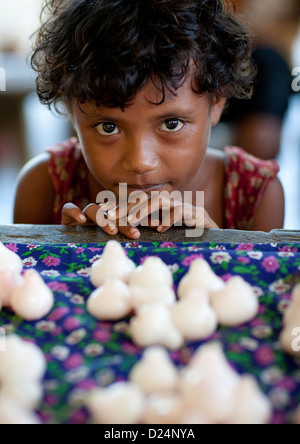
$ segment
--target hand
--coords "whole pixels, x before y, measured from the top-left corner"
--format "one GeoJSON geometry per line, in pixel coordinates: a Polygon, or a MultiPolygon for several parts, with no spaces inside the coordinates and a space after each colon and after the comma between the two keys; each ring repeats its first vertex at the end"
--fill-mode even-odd
{"type": "Polygon", "coordinates": [[[108,219],[116,221],[117,220],[127,223],[134,225],[141,225],[151,227],[156,227],[157,231],[162,233],[166,231],[172,226],[176,224],[182,226],[182,225],[199,228],[198,233],[205,228],[219,228],[215,222],[211,218],[204,208],[200,206],[196,207],[189,203],[182,202],[180,195],[176,201],[169,193],[162,192],[158,195],[150,198],[145,192],[138,192],[131,193],[131,200],[122,204],[117,206],[113,203],[109,202],[101,205],[102,209],[106,214],[108,219]],[[137,199],[140,201],[136,204],[137,199]]]}
{"type": "Polygon", "coordinates": [[[82,210],[77,206],[72,203],[68,203],[63,206],[61,224],[66,225],[73,226],[78,225],[82,225],[90,221],[100,226],[106,234],[111,235],[115,235],[119,232],[131,239],[135,240],[140,237],[140,232],[137,228],[132,225],[120,226],[112,221],[106,216],[106,212],[102,210],[101,205],[94,204],[90,204],[82,210]],[[101,225],[99,223],[101,219],[101,225]]]}

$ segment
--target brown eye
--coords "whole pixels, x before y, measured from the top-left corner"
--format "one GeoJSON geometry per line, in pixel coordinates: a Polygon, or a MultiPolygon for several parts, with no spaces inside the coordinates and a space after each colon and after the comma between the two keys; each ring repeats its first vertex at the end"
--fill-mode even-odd
{"type": "Polygon", "coordinates": [[[186,125],[181,120],[177,119],[168,119],[162,124],[161,129],[163,131],[170,132],[174,132],[179,131],[186,125]]]}
{"type": "Polygon", "coordinates": [[[97,126],[97,131],[102,135],[108,135],[106,136],[112,135],[119,134],[120,131],[119,130],[116,124],[115,124],[111,122],[104,122],[98,125],[97,126]]]}

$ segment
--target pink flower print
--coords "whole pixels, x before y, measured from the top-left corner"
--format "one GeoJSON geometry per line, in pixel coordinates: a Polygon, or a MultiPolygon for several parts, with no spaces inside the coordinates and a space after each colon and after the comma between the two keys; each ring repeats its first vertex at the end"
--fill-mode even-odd
{"type": "Polygon", "coordinates": [[[250,259],[246,257],[239,256],[238,259],[237,257],[238,262],[246,264],[250,263],[250,259]]]}
{"type": "Polygon", "coordinates": [[[82,364],[82,356],[78,353],[74,353],[66,360],[64,364],[65,368],[69,369],[73,369],[81,366],[82,364]]]}
{"type": "Polygon", "coordinates": [[[53,406],[57,405],[58,401],[58,397],[54,394],[47,394],[45,397],[45,401],[47,404],[48,405],[53,406]]]}
{"type": "Polygon", "coordinates": [[[92,252],[100,251],[100,248],[96,248],[90,247],[91,248],[87,248],[92,252]]]}
{"type": "Polygon", "coordinates": [[[280,266],[276,257],[274,256],[268,256],[267,258],[266,256],[262,262],[262,265],[263,267],[267,272],[274,273],[280,268],[280,266]]]}
{"type": "Polygon", "coordinates": [[[18,251],[18,249],[17,244],[13,244],[12,243],[4,245],[6,246],[6,248],[15,253],[19,252],[18,251]]]}
{"type": "Polygon", "coordinates": [[[28,247],[29,250],[33,250],[38,248],[39,246],[40,245],[33,244],[29,244],[28,247]]]}
{"type": "Polygon", "coordinates": [[[267,308],[265,306],[261,305],[260,305],[258,310],[258,314],[264,314],[266,312],[267,308]]]}
{"type": "Polygon", "coordinates": [[[254,245],[252,244],[240,244],[236,249],[236,251],[253,251],[254,245]]]}
{"type": "Polygon", "coordinates": [[[140,349],[136,346],[133,344],[127,342],[122,345],[122,350],[127,354],[135,355],[140,352],[140,349]]]}
{"type": "Polygon", "coordinates": [[[286,252],[297,253],[298,249],[290,246],[284,245],[286,246],[280,247],[278,247],[278,251],[282,252],[286,252]]]}
{"type": "Polygon", "coordinates": [[[52,336],[54,337],[60,335],[62,332],[62,328],[58,326],[52,331],[52,336]]]}
{"type": "Polygon", "coordinates": [[[73,425],[81,425],[86,424],[87,418],[87,413],[81,410],[78,410],[73,413],[70,418],[69,423],[73,425]]]}
{"type": "Polygon", "coordinates": [[[77,384],[77,389],[80,389],[86,391],[91,390],[97,388],[99,388],[97,383],[94,381],[90,379],[89,379],[82,381],[77,384]]]}
{"type": "Polygon", "coordinates": [[[257,318],[253,319],[250,323],[250,326],[253,328],[260,326],[265,326],[265,322],[264,320],[259,318],[257,318]]]}
{"type": "Polygon", "coordinates": [[[220,276],[223,281],[226,282],[233,277],[233,275],[229,273],[227,273],[225,274],[221,276],[220,276]]]}
{"type": "Polygon", "coordinates": [[[204,259],[204,258],[203,254],[195,254],[188,256],[182,261],[182,265],[189,267],[194,260],[200,259],[204,259]]]}
{"type": "Polygon", "coordinates": [[[82,315],[84,312],[85,311],[81,308],[77,307],[74,309],[74,313],[78,315],[82,315]]]}
{"type": "Polygon", "coordinates": [[[95,330],[93,335],[94,339],[100,342],[108,342],[110,339],[111,335],[109,331],[97,330],[95,330]]]}
{"type": "Polygon", "coordinates": [[[262,366],[269,366],[273,364],[275,360],[275,357],[274,352],[270,346],[264,345],[259,348],[254,354],[254,356],[258,364],[262,366]]]}
{"type": "Polygon", "coordinates": [[[53,281],[55,282],[50,282],[48,285],[49,288],[54,291],[61,292],[65,293],[66,292],[70,289],[69,288],[67,284],[60,282],[53,281]]]}
{"type": "Polygon", "coordinates": [[[53,256],[49,256],[45,258],[41,261],[48,267],[56,267],[60,264],[61,260],[59,258],[51,257],[53,256]]]}
{"type": "Polygon", "coordinates": [[[161,243],[160,247],[163,248],[176,248],[176,247],[175,243],[171,242],[163,242],[165,243],[161,243]]]}
{"type": "Polygon", "coordinates": [[[61,307],[56,309],[49,315],[51,316],[48,316],[48,320],[55,322],[59,320],[63,317],[69,312],[69,308],[65,307],[61,307]]]}
{"type": "Polygon", "coordinates": [[[64,328],[69,331],[72,331],[76,329],[81,325],[80,322],[77,318],[71,316],[67,318],[64,323],[64,328]]]}
{"type": "Polygon", "coordinates": [[[76,249],[75,252],[75,253],[79,254],[83,252],[84,252],[84,248],[80,247],[76,249]]]}
{"type": "Polygon", "coordinates": [[[137,242],[130,242],[125,244],[125,248],[142,248],[140,244],[137,242]]]}

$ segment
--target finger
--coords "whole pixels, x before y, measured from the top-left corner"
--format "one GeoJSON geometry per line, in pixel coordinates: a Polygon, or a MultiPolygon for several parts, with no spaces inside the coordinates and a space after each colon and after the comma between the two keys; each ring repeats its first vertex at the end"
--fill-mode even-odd
{"type": "Polygon", "coordinates": [[[137,227],[130,225],[126,225],[128,226],[118,226],[119,232],[130,239],[135,240],[137,240],[140,236],[141,234],[137,227]]]}
{"type": "Polygon", "coordinates": [[[64,205],[62,211],[62,218],[61,222],[63,225],[66,224],[74,224],[79,223],[77,224],[82,224],[87,222],[87,219],[83,213],[78,206],[74,205],[74,204],[69,202],[64,205]]]}
{"type": "Polygon", "coordinates": [[[148,196],[146,193],[139,191],[135,191],[129,194],[128,200],[119,202],[119,205],[112,209],[108,212],[108,218],[113,219],[121,219],[127,217],[127,216],[131,209],[141,205],[144,202],[148,201],[148,196]]]}
{"type": "Polygon", "coordinates": [[[130,209],[128,217],[128,222],[133,225],[136,225],[152,214],[157,214],[160,208],[161,200],[162,199],[157,196],[151,197],[148,196],[147,200],[143,199],[139,204],[136,204],[130,209]]]}
{"type": "Polygon", "coordinates": [[[116,202],[114,201],[110,201],[112,202],[100,203],[99,206],[104,212],[107,212],[111,210],[116,207],[116,202]]]}
{"type": "Polygon", "coordinates": [[[100,207],[96,204],[89,204],[83,211],[84,214],[92,221],[103,229],[107,234],[112,235],[113,235],[117,234],[118,230],[118,229],[114,223],[106,218],[105,214],[100,207]]]}
{"type": "Polygon", "coordinates": [[[107,217],[111,220],[116,221],[117,219],[121,219],[127,216],[128,212],[128,206],[126,201],[125,203],[115,206],[111,209],[107,211],[107,217]]]}
{"type": "Polygon", "coordinates": [[[180,221],[182,226],[182,221],[183,213],[182,206],[178,205],[170,210],[170,211],[164,214],[163,215],[162,220],[157,229],[158,232],[163,233],[165,232],[174,225],[180,221]]]}
{"type": "Polygon", "coordinates": [[[201,207],[193,207],[193,211],[188,213],[189,214],[184,214],[184,222],[186,226],[193,227],[197,227],[205,229],[209,228],[213,228],[218,229],[219,227],[209,215],[205,209],[201,207]]]}

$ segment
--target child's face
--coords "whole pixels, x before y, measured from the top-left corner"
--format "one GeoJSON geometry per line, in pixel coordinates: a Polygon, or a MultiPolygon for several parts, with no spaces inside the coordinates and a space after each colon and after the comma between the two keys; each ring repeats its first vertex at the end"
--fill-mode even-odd
{"type": "Polygon", "coordinates": [[[208,94],[200,96],[193,92],[190,79],[187,79],[175,96],[169,93],[162,104],[156,105],[161,99],[161,94],[150,80],[135,97],[131,105],[123,111],[119,108],[97,107],[92,103],[88,102],[80,106],[74,101],[72,113],[72,119],[82,147],[85,160],[92,175],[99,185],[113,192],[118,196],[119,183],[127,183],[128,193],[140,189],[146,192],[167,190],[170,194],[173,191],[194,191],[204,186],[203,179],[204,175],[200,168],[205,155],[210,136],[211,127],[217,123],[221,115],[225,102],[224,98],[213,98],[208,94]]]}

